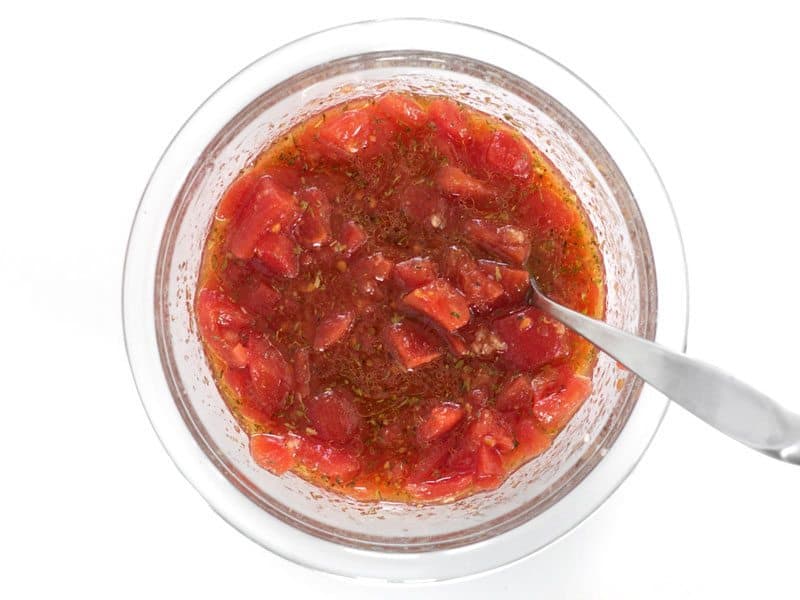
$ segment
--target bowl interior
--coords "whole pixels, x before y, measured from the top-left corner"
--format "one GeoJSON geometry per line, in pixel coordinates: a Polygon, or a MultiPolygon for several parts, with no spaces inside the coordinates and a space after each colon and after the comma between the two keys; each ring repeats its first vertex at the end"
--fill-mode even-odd
{"type": "Polygon", "coordinates": [[[496,67],[460,56],[409,51],[372,53],[336,60],[297,74],[265,92],[236,115],[208,145],[196,161],[174,203],[163,234],[156,270],[156,334],[164,371],[181,416],[197,443],[226,479],[267,513],[301,530],[330,541],[363,549],[396,552],[421,552],[461,546],[489,538],[536,517],[572,490],[603,457],[625,424],[641,390],[635,378],[602,353],[594,370],[594,393],[546,453],[516,471],[499,490],[479,494],[451,504],[435,506],[415,506],[386,503],[360,503],[320,489],[289,473],[279,478],[255,466],[248,453],[246,437],[227,410],[215,386],[198,337],[192,309],[202,247],[219,197],[235,176],[271,141],[308,115],[348,99],[395,90],[449,96],[512,124],[538,146],[566,177],[587,212],[598,239],[606,273],[607,291],[606,320],[613,325],[652,339],[655,332],[656,300],[655,278],[649,240],[637,205],[618,167],[590,131],[558,101],[530,83],[496,67]]]}

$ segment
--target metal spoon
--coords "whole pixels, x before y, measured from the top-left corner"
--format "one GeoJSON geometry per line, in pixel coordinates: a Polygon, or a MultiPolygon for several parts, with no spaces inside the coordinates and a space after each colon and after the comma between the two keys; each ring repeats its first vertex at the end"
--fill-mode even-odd
{"type": "Polygon", "coordinates": [[[787,410],[762,393],[715,367],[618,329],[565,307],[551,300],[541,292],[533,278],[531,278],[531,304],[580,334],[672,400],[724,434],[773,458],[800,465],[800,415],[787,410]]]}

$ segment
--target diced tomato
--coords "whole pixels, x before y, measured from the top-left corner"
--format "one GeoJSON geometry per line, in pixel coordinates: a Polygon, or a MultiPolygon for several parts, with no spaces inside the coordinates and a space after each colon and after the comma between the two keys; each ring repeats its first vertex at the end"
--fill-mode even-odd
{"type": "Polygon", "coordinates": [[[507,305],[515,305],[524,302],[530,289],[530,273],[525,270],[512,268],[502,263],[486,260],[478,260],[478,266],[485,273],[491,277],[501,285],[504,291],[504,295],[501,302],[497,302],[496,306],[507,305]]]}
{"type": "Polygon", "coordinates": [[[427,117],[422,107],[414,100],[406,96],[397,94],[389,93],[379,98],[376,104],[378,110],[391,119],[408,127],[415,128],[421,126],[427,121],[427,117]]]}
{"type": "Polygon", "coordinates": [[[248,396],[248,398],[244,398],[239,408],[241,416],[257,424],[267,428],[273,425],[272,414],[273,411],[266,409],[254,399],[248,396]]]}
{"type": "Polygon", "coordinates": [[[320,438],[332,443],[340,445],[348,442],[356,435],[360,428],[363,420],[355,405],[352,394],[343,389],[331,389],[323,392],[309,399],[306,403],[307,413],[313,427],[320,438]]]}
{"type": "Polygon", "coordinates": [[[476,470],[476,480],[493,480],[493,483],[498,482],[504,473],[502,458],[498,449],[482,444],[478,449],[477,453],[476,470]]]}
{"type": "Polygon", "coordinates": [[[447,281],[439,278],[411,292],[403,297],[402,302],[411,309],[429,318],[447,331],[452,332],[462,327],[468,323],[471,316],[466,298],[447,281]]]}
{"type": "Polygon", "coordinates": [[[294,462],[293,451],[287,446],[288,440],[285,435],[270,434],[253,435],[250,439],[250,451],[254,460],[259,466],[279,475],[290,469],[294,462]]]}
{"type": "Polygon", "coordinates": [[[302,183],[301,178],[301,172],[296,168],[287,164],[273,164],[265,168],[263,174],[271,178],[279,185],[288,190],[295,190],[300,188],[302,183]]]}
{"type": "Polygon", "coordinates": [[[431,478],[448,455],[452,446],[451,440],[441,440],[424,449],[417,457],[417,459],[409,474],[408,480],[415,483],[419,483],[431,478]]]}
{"type": "Polygon", "coordinates": [[[531,158],[530,153],[521,140],[507,131],[500,129],[492,133],[486,152],[486,161],[488,169],[493,172],[522,179],[529,179],[531,172],[531,158]]]}
{"type": "Polygon", "coordinates": [[[237,347],[241,343],[240,334],[246,328],[252,325],[252,318],[240,307],[234,303],[221,291],[203,288],[198,295],[196,307],[196,313],[200,332],[204,340],[219,357],[230,367],[239,368],[246,365],[246,358],[237,347]]]}
{"type": "Polygon", "coordinates": [[[303,213],[295,226],[295,238],[302,247],[309,248],[315,248],[330,242],[332,238],[330,219],[331,215],[331,206],[325,194],[317,188],[311,188],[302,191],[297,195],[303,213]]]}
{"type": "Polygon", "coordinates": [[[514,426],[514,434],[519,446],[519,450],[526,456],[535,456],[540,454],[547,450],[551,444],[552,440],[538,425],[535,419],[530,417],[521,417],[514,426]]]}
{"type": "Polygon", "coordinates": [[[341,483],[346,483],[352,480],[361,470],[361,465],[358,459],[346,451],[332,446],[324,442],[317,442],[310,440],[303,440],[297,451],[296,456],[300,463],[307,468],[341,483]]]}
{"type": "Polygon", "coordinates": [[[408,493],[417,498],[429,500],[442,500],[450,498],[459,494],[470,488],[473,482],[473,475],[468,473],[443,476],[439,479],[418,483],[410,483],[405,486],[408,493]]]}
{"type": "Polygon", "coordinates": [[[504,290],[501,284],[481,270],[467,251],[454,246],[446,249],[444,256],[444,268],[447,275],[454,280],[459,289],[464,293],[469,304],[479,312],[485,311],[493,306],[504,294],[504,290]]]}
{"type": "Polygon", "coordinates": [[[493,330],[507,346],[503,354],[504,360],[518,369],[530,372],[543,365],[565,357],[569,354],[569,346],[566,328],[560,323],[534,308],[529,308],[495,321],[493,330]]]}
{"type": "Polygon", "coordinates": [[[251,335],[248,340],[248,349],[250,353],[249,364],[249,371],[253,383],[254,399],[262,409],[271,415],[279,406],[283,402],[293,385],[293,373],[291,368],[286,362],[278,349],[273,346],[266,338],[261,336],[251,335]]]}
{"type": "Polygon", "coordinates": [[[262,235],[255,248],[255,253],[260,262],[267,268],[270,273],[291,279],[296,277],[299,273],[299,261],[294,244],[290,238],[282,234],[267,232],[262,235]]]}
{"type": "Polygon", "coordinates": [[[231,184],[223,196],[217,208],[215,216],[217,220],[227,221],[233,219],[237,216],[244,205],[250,200],[253,193],[258,176],[255,171],[251,170],[239,175],[231,184]]]}
{"type": "Polygon", "coordinates": [[[310,394],[310,381],[311,377],[310,368],[310,353],[308,348],[300,348],[294,354],[293,362],[294,380],[294,392],[302,398],[307,398],[310,394]]]}
{"type": "Polygon", "coordinates": [[[549,187],[539,186],[531,195],[523,199],[516,208],[515,213],[521,225],[542,232],[552,232],[557,235],[567,232],[576,222],[576,216],[557,192],[549,187]]]}
{"type": "Polygon", "coordinates": [[[252,382],[247,368],[227,368],[223,375],[223,379],[226,385],[230,387],[239,397],[243,397],[249,394],[252,382]]]}
{"type": "Polygon", "coordinates": [[[438,329],[437,332],[446,342],[451,353],[456,356],[460,357],[469,353],[469,349],[464,339],[456,332],[449,332],[438,329]]]}
{"type": "Polygon", "coordinates": [[[531,245],[528,234],[523,230],[511,225],[500,226],[480,219],[474,219],[465,223],[465,230],[468,237],[478,246],[502,259],[521,265],[527,262],[530,255],[531,245]]]}
{"type": "Polygon", "coordinates": [[[464,415],[464,410],[460,405],[450,402],[443,402],[433,407],[418,428],[418,435],[421,441],[428,443],[443,436],[450,431],[460,422],[464,415]]]}
{"type": "Polygon", "coordinates": [[[432,188],[419,184],[415,184],[402,189],[398,194],[398,202],[404,214],[411,222],[438,230],[442,229],[446,226],[449,219],[449,209],[447,201],[432,188]]]}
{"type": "Polygon", "coordinates": [[[378,281],[385,281],[390,275],[394,267],[394,263],[386,258],[382,253],[376,253],[369,256],[361,258],[354,263],[351,269],[351,273],[353,277],[364,277],[378,281]]]}
{"type": "Polygon", "coordinates": [[[438,277],[438,267],[434,261],[428,257],[415,257],[395,264],[394,275],[395,279],[401,287],[407,290],[414,289],[431,282],[438,277]]]}
{"type": "Polygon", "coordinates": [[[395,420],[382,427],[376,440],[385,447],[398,447],[402,444],[404,437],[403,428],[399,422],[395,420]]]}
{"type": "Polygon", "coordinates": [[[353,221],[347,221],[342,227],[339,239],[340,243],[345,247],[345,252],[347,256],[351,256],[353,254],[367,241],[367,236],[362,227],[353,221]]]}
{"type": "Polygon", "coordinates": [[[543,398],[534,400],[534,416],[544,430],[553,432],[561,430],[575,413],[591,392],[592,386],[590,379],[584,376],[574,375],[565,382],[562,389],[543,398]]]}
{"type": "Polygon", "coordinates": [[[340,341],[348,332],[352,326],[355,316],[354,311],[345,311],[326,316],[318,325],[313,339],[312,346],[317,352],[321,352],[340,341]]]}
{"type": "Polygon", "coordinates": [[[493,195],[492,190],[483,182],[471,176],[455,166],[446,165],[441,167],[436,174],[436,183],[438,187],[443,193],[456,198],[460,198],[477,200],[488,198],[493,195]]]}
{"type": "Polygon", "coordinates": [[[264,232],[277,233],[281,231],[287,231],[300,215],[299,207],[294,196],[268,176],[259,179],[255,184],[255,188],[250,203],[242,209],[239,219],[231,228],[229,235],[229,249],[236,258],[247,259],[252,256],[258,242],[264,232]]]}
{"type": "Polygon", "coordinates": [[[484,408],[480,412],[476,419],[471,423],[468,429],[467,434],[476,447],[483,445],[498,449],[501,452],[508,452],[514,448],[514,440],[511,431],[507,424],[499,414],[490,408],[484,408]]]}
{"type": "Polygon", "coordinates": [[[421,326],[407,320],[400,323],[388,325],[384,331],[384,335],[388,349],[406,370],[411,370],[439,358],[442,354],[432,335],[425,331],[421,326]]]}
{"type": "Polygon", "coordinates": [[[446,134],[453,142],[463,143],[468,137],[468,124],[467,119],[462,109],[453,101],[446,99],[435,99],[428,106],[428,114],[431,120],[439,130],[446,134]]]}
{"type": "Polygon", "coordinates": [[[365,149],[369,144],[372,131],[369,114],[363,110],[349,110],[326,120],[317,131],[319,142],[327,151],[327,155],[331,158],[346,158],[357,154],[365,149]]]}
{"type": "Polygon", "coordinates": [[[265,315],[277,304],[280,299],[280,294],[269,285],[261,281],[254,281],[253,284],[242,287],[239,299],[240,304],[250,312],[257,315],[265,315]]]}
{"type": "Polygon", "coordinates": [[[505,411],[516,411],[525,408],[529,409],[532,407],[533,395],[530,376],[524,374],[520,374],[509,379],[503,386],[498,393],[495,404],[498,410],[505,411]]]}
{"type": "Polygon", "coordinates": [[[552,366],[554,365],[545,365],[534,374],[531,383],[534,400],[540,400],[562,389],[565,383],[573,374],[572,368],[568,365],[552,366]]]}

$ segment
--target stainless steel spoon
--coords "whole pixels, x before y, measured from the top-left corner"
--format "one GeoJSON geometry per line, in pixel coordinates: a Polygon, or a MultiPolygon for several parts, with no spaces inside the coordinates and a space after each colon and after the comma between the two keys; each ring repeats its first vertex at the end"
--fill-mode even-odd
{"type": "Polygon", "coordinates": [[[560,305],[545,296],[531,277],[532,292],[530,299],[531,304],[580,334],[672,400],[724,434],[773,458],[800,465],[800,415],[787,410],[762,393],[715,367],[620,330],[560,305]]]}

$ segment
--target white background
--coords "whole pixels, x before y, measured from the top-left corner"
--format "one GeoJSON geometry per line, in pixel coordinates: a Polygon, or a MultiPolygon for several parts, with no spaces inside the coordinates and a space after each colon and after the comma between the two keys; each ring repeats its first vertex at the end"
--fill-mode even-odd
{"type": "MultiPolygon", "coordinates": [[[[798,18],[776,3],[680,3],[525,2],[525,10],[499,0],[476,2],[267,2],[248,4],[225,0],[216,4],[148,2],[82,4],[26,2],[0,8],[0,360],[4,385],[0,418],[0,597],[404,598],[410,589],[331,578],[288,563],[253,544],[218,518],[180,475],[159,444],[138,401],[124,353],[120,314],[120,287],[125,241],[139,196],[163,148],[195,107],[229,76],[273,47],[323,27],[378,16],[420,15],[472,22],[511,35],[558,59],[593,85],[630,124],[655,162],[675,203],[688,251],[691,298],[690,353],[713,361],[800,410],[797,388],[799,170],[798,18]]],[[[752,453],[672,407],[645,458],[623,487],[584,525],[539,555],[491,575],[460,582],[412,587],[415,598],[797,598],[797,541],[800,537],[800,469],[752,453]]]]}

